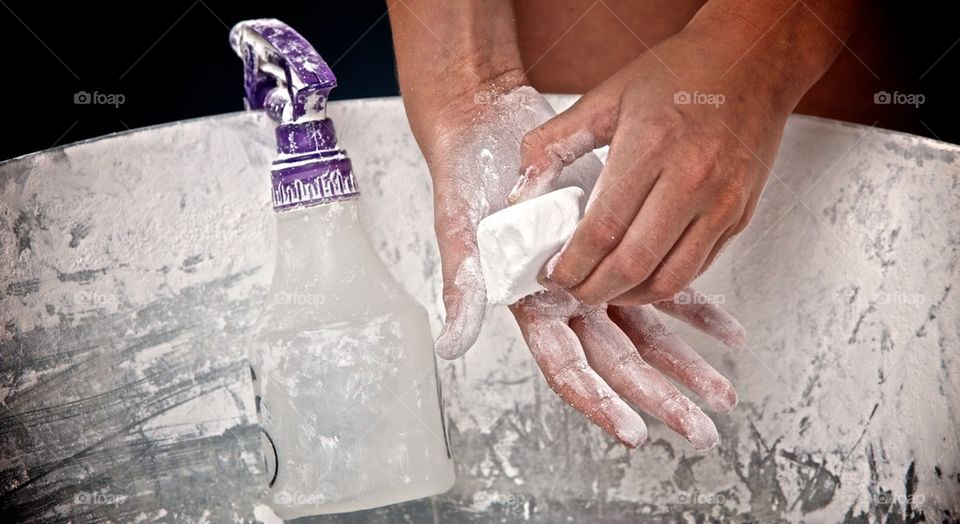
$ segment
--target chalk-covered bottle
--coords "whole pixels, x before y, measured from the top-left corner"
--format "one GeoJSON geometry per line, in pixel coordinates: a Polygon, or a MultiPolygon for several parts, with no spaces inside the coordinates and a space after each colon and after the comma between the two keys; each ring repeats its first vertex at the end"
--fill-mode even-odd
{"type": "Polygon", "coordinates": [[[231,44],[244,60],[247,107],[264,109],[281,124],[276,129],[278,156],[272,167],[272,193],[277,226],[277,255],[273,282],[262,311],[259,332],[249,353],[269,488],[268,503],[283,518],[361,510],[441,493],[453,486],[454,474],[443,417],[442,402],[426,312],[389,273],[367,238],[358,213],[358,192],[349,157],[338,145],[332,121],[325,116],[326,97],[337,82],[325,62],[299,34],[277,20],[256,20],[239,23],[231,32],[231,44]]]}

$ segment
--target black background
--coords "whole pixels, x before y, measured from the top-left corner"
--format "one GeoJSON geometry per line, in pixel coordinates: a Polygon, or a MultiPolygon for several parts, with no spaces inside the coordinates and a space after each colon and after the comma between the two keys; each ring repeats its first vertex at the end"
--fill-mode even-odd
{"type": "Polygon", "coordinates": [[[7,106],[0,148],[0,160],[61,144],[133,128],[243,109],[242,63],[228,44],[229,27],[245,18],[281,18],[307,38],[333,68],[340,85],[331,95],[335,99],[398,95],[386,2],[370,1],[259,2],[250,4],[205,0],[145,2],[48,2],[2,0],[0,7],[0,43],[6,57],[0,88],[7,106]],[[102,105],[74,105],[74,92],[124,93],[125,103],[118,108],[102,105]]]}
{"type": "MultiPolygon", "coordinates": [[[[333,92],[332,99],[397,95],[398,91],[386,2],[373,0],[260,2],[248,5],[218,0],[145,2],[56,2],[0,0],[0,46],[5,56],[0,90],[5,104],[0,160],[66,143],[133,128],[242,109],[242,66],[228,45],[228,29],[235,23],[246,18],[275,17],[285,21],[304,35],[333,67],[341,85],[333,92]],[[122,93],[127,100],[121,107],[73,104],[74,92],[122,93]]],[[[960,144],[960,89],[954,79],[960,69],[960,26],[957,2],[928,3],[883,1],[893,15],[892,35],[898,55],[889,59],[904,61],[914,79],[929,71],[916,85],[902,86],[906,92],[923,93],[927,100],[903,130],[960,144]]]]}

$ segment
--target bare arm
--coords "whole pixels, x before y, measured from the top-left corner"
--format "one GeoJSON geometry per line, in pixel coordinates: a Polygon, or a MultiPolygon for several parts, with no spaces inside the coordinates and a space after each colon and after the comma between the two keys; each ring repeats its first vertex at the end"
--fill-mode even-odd
{"type": "Polygon", "coordinates": [[[398,78],[407,113],[419,144],[426,151],[434,145],[436,129],[430,126],[435,117],[447,111],[470,111],[473,107],[454,107],[468,100],[472,103],[475,93],[489,90],[505,92],[527,83],[520,60],[512,2],[508,0],[452,0],[440,2],[429,0],[404,0],[390,4],[389,10],[397,62],[398,78]]]}

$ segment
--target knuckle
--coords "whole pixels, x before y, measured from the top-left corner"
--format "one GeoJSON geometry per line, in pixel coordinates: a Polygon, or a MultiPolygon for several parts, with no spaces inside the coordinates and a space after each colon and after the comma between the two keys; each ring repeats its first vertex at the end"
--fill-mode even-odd
{"type": "Polygon", "coordinates": [[[686,287],[686,283],[679,279],[673,276],[661,276],[656,278],[650,283],[649,292],[654,301],[658,301],[671,299],[686,287]]]}
{"type": "Polygon", "coordinates": [[[714,196],[710,209],[704,214],[708,224],[715,228],[725,229],[734,227],[743,219],[747,199],[746,194],[732,190],[721,190],[714,196]]]}
{"type": "Polygon", "coordinates": [[[544,374],[549,386],[558,394],[567,390],[578,382],[578,377],[582,375],[584,369],[587,364],[584,360],[578,359],[572,359],[556,362],[548,362],[545,367],[544,374]]]}
{"type": "Polygon", "coordinates": [[[647,128],[655,132],[664,136],[668,134],[674,129],[683,125],[687,119],[687,115],[678,107],[668,107],[666,110],[658,111],[651,117],[647,123],[647,128]]]}
{"type": "Polygon", "coordinates": [[[669,392],[659,399],[656,406],[656,411],[659,418],[664,419],[669,418],[670,414],[676,412],[681,407],[686,405],[689,401],[679,390],[673,389],[675,390],[669,392]]]}
{"type": "Polygon", "coordinates": [[[547,143],[545,139],[545,133],[542,127],[538,127],[525,133],[521,140],[521,150],[528,152],[545,152],[547,143]]]}
{"type": "Polygon", "coordinates": [[[656,121],[651,124],[644,127],[643,132],[639,134],[636,144],[640,150],[648,150],[654,148],[666,140],[673,128],[673,124],[656,121]]]}
{"type": "Polygon", "coordinates": [[[741,213],[738,220],[735,224],[732,229],[732,234],[735,235],[743,232],[752,220],[753,213],[753,209],[747,209],[741,213]]]}
{"type": "Polygon", "coordinates": [[[749,223],[749,220],[746,216],[733,225],[731,229],[731,237],[739,234],[743,232],[746,228],[749,223]]]}
{"type": "Polygon", "coordinates": [[[724,182],[723,186],[717,193],[717,200],[721,207],[729,211],[738,215],[742,212],[746,205],[748,197],[748,191],[744,182],[737,177],[734,177],[724,182]]]}
{"type": "Polygon", "coordinates": [[[614,214],[610,212],[601,212],[590,221],[586,231],[589,240],[591,244],[602,249],[610,249],[614,247],[622,235],[625,228],[622,221],[614,214]]]}
{"type": "Polygon", "coordinates": [[[713,165],[695,161],[695,163],[685,168],[681,184],[681,190],[686,193],[691,194],[711,190],[716,185],[717,173],[713,165]]]}
{"type": "Polygon", "coordinates": [[[620,276],[625,280],[639,282],[648,276],[654,269],[657,262],[653,254],[642,245],[630,244],[618,249],[613,260],[613,268],[616,274],[620,276]]]}

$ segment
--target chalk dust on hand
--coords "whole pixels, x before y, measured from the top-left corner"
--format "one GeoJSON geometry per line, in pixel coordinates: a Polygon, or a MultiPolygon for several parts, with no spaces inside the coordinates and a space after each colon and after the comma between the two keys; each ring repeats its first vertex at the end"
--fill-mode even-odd
{"type": "MultiPolygon", "coordinates": [[[[444,300],[447,317],[444,328],[437,342],[438,353],[447,358],[454,358],[465,352],[475,341],[486,309],[486,292],[476,242],[477,227],[483,218],[504,208],[508,194],[518,178],[517,170],[520,163],[520,145],[523,135],[554,116],[555,112],[537,91],[525,86],[493,97],[489,103],[482,106],[466,135],[457,134],[456,139],[438,148],[441,156],[433,159],[435,201],[445,283],[444,300]]],[[[566,169],[556,182],[557,186],[577,186],[586,193],[592,188],[602,166],[596,156],[589,155],[566,169]]]]}
{"type": "MultiPolygon", "coordinates": [[[[684,395],[673,395],[674,387],[641,359],[627,336],[607,316],[606,306],[592,307],[584,305],[567,292],[559,291],[538,291],[510,305],[531,351],[551,387],[586,417],[626,445],[634,447],[647,438],[647,429],[642,419],[606,381],[620,381],[629,397],[660,399],[645,406],[689,440],[698,450],[714,446],[719,437],[712,421],[684,395]],[[592,349],[590,359],[607,372],[597,370],[584,352],[585,340],[602,341],[614,337],[640,361],[626,368],[619,359],[609,360],[592,349]],[[581,333],[575,333],[571,327],[579,322],[581,333]],[[619,378],[611,372],[620,365],[619,378]],[[605,325],[596,324],[603,317],[605,325]]],[[[485,242],[476,236],[463,242],[463,235],[477,234],[482,219],[505,208],[511,189],[517,184],[522,136],[554,115],[553,110],[533,88],[524,87],[496,97],[475,118],[470,135],[444,149],[447,177],[434,177],[438,217],[462,228],[438,224],[438,232],[460,238],[450,240],[447,247],[456,246],[456,252],[441,252],[445,264],[444,275],[453,285],[444,291],[448,317],[442,340],[463,350],[471,344],[481,323],[489,284],[485,279],[503,279],[490,285],[490,297],[496,300],[524,288],[503,284],[522,273],[528,284],[540,269],[533,258],[513,274],[492,268],[489,260],[484,264],[479,244],[485,242]]],[[[603,166],[591,153],[574,162],[572,152],[592,147],[592,137],[580,134],[554,147],[551,173],[538,178],[537,185],[524,190],[540,194],[561,187],[575,186],[589,194],[603,166]]],[[[516,255],[507,255],[493,261],[501,263],[516,255]]],[[[489,233],[499,233],[508,226],[502,225],[489,233]]],[[[509,251],[505,246],[494,245],[494,250],[509,251]]]]}

